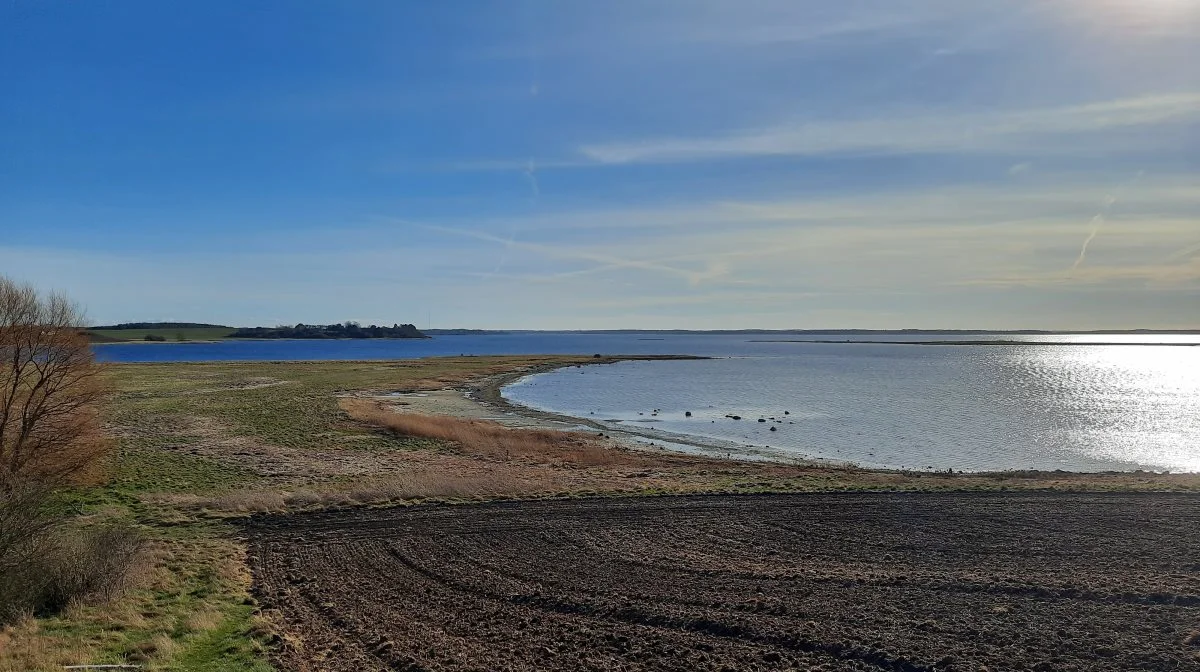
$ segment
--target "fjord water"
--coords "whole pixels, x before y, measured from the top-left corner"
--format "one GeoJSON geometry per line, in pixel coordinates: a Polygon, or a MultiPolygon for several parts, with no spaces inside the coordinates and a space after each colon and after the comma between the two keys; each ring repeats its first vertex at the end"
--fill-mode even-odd
{"type": "Polygon", "coordinates": [[[524,379],[504,390],[511,401],[540,409],[603,421],[670,441],[682,438],[711,445],[716,452],[781,459],[818,457],[876,467],[971,470],[1034,469],[1086,471],[1145,469],[1200,472],[1200,348],[1132,343],[1197,343],[1197,336],[968,336],[970,340],[1000,339],[1056,343],[1052,345],[924,345],[784,342],[780,340],[964,340],[962,335],[879,336],[518,332],[493,335],[444,336],[428,340],[308,341],[241,341],[187,344],[121,344],[97,346],[98,358],[107,361],[362,360],[458,355],[525,354],[694,354],[719,358],[695,361],[625,362],[606,366],[565,369],[524,379]],[[1130,345],[1070,345],[1099,342],[1130,345]]]}
{"type": "Polygon", "coordinates": [[[253,339],[206,342],[130,343],[99,344],[94,346],[98,360],[109,362],[288,361],[371,360],[463,355],[604,354],[608,355],[679,354],[719,357],[734,356],[797,356],[807,344],[799,341],[825,340],[854,342],[877,341],[905,342],[910,341],[1004,340],[1059,343],[1162,343],[1191,344],[1200,342],[1200,335],[1034,335],[990,334],[965,336],[959,333],[879,334],[806,333],[802,334],[765,334],[629,332],[533,332],[437,336],[431,339],[262,340],[253,339]]]}
{"type": "Polygon", "coordinates": [[[566,369],[527,378],[505,389],[506,398],[529,407],[596,420],[668,441],[691,437],[731,454],[775,458],[824,458],[872,467],[980,471],[1026,469],[1082,471],[1135,470],[1200,471],[1200,348],[1159,346],[1011,346],[924,346],[868,344],[792,344],[792,353],[677,362],[625,362],[609,366],[566,369]]]}

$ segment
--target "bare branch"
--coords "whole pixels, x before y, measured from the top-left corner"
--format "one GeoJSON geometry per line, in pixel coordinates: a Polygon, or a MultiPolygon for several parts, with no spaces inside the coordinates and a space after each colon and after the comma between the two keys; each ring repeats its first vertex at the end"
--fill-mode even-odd
{"type": "Polygon", "coordinates": [[[108,449],[100,431],[97,407],[106,393],[88,341],[82,330],[83,316],[76,306],[60,294],[41,296],[31,287],[0,277],[0,487],[12,482],[32,480],[55,486],[81,480],[101,461],[108,449]]]}

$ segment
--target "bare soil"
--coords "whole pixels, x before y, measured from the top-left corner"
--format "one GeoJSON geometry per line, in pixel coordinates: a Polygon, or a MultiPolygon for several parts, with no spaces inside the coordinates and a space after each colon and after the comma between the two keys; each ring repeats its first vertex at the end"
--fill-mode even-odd
{"type": "Polygon", "coordinates": [[[276,644],[275,663],[287,670],[989,670],[1199,670],[1200,652],[1200,496],[1181,494],[1008,493],[861,493],[589,499],[349,510],[251,518],[245,527],[257,601],[283,634],[276,644]]]}

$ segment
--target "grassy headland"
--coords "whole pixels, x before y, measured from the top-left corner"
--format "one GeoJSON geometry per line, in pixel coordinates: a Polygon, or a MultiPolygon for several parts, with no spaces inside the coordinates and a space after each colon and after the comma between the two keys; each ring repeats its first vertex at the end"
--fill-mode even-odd
{"type": "Polygon", "coordinates": [[[1022,473],[952,474],[886,472],[799,464],[742,463],[651,451],[631,451],[598,436],[508,433],[490,423],[427,417],[398,420],[389,407],[405,403],[390,393],[469,387],[496,388],[495,381],[535,370],[616,361],[589,357],[465,357],[381,362],[122,364],[108,368],[116,393],[107,410],[107,431],[119,444],[108,485],[71,492],[66,502],[81,527],[119,519],[135,523],[154,541],[135,589],[111,605],[81,605],[58,617],[28,620],[0,635],[0,670],[60,669],[65,664],[135,663],[147,669],[266,670],[266,649],[276,631],[269,617],[257,616],[236,520],[255,511],[289,512],[331,507],[401,505],[426,500],[465,502],[496,498],[532,498],[716,492],[731,493],[855,490],[1200,490],[1200,475],[1022,473]]]}
{"type": "Polygon", "coordinates": [[[179,323],[160,322],[156,323],[131,323],[91,327],[87,331],[93,342],[103,343],[145,341],[177,342],[182,341],[211,341],[225,339],[235,332],[235,328],[219,325],[196,323],[179,323]]]}
{"type": "Polygon", "coordinates": [[[377,338],[428,338],[411,324],[394,324],[390,327],[373,325],[365,326],[350,322],[327,325],[311,325],[299,324],[291,326],[239,328],[201,323],[155,322],[140,322],[91,327],[85,331],[94,343],[213,341],[231,339],[354,339],[377,338]]]}

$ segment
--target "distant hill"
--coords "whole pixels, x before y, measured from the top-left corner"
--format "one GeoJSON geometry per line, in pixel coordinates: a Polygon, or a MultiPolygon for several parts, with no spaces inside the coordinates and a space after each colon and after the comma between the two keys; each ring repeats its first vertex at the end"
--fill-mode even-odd
{"type": "Polygon", "coordinates": [[[329,325],[311,325],[299,324],[292,326],[238,328],[221,325],[186,322],[132,322],[91,327],[84,331],[93,343],[213,341],[236,338],[274,339],[398,338],[430,338],[411,324],[395,324],[390,327],[373,325],[365,327],[353,322],[329,325]]]}
{"type": "Polygon", "coordinates": [[[230,326],[202,323],[178,322],[136,322],[134,323],[123,323],[114,325],[94,326],[87,330],[92,331],[138,330],[187,329],[234,329],[230,326]]]}
{"type": "Polygon", "coordinates": [[[87,336],[92,343],[111,343],[124,342],[130,339],[115,337],[109,334],[104,333],[100,333],[93,331],[86,330],[81,333],[87,336]]]}
{"type": "Polygon", "coordinates": [[[355,339],[378,338],[430,338],[411,324],[395,324],[390,327],[373,325],[365,327],[353,322],[328,325],[312,325],[298,324],[292,327],[283,326],[271,328],[259,327],[238,329],[229,334],[227,338],[282,339],[341,339],[348,338],[355,339]]]}
{"type": "Polygon", "coordinates": [[[99,326],[88,328],[85,332],[93,343],[133,342],[138,341],[161,342],[213,341],[224,339],[236,330],[232,327],[201,323],[177,322],[139,322],[99,326]]]}

